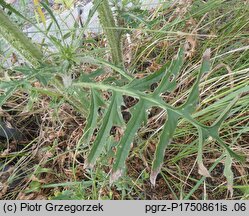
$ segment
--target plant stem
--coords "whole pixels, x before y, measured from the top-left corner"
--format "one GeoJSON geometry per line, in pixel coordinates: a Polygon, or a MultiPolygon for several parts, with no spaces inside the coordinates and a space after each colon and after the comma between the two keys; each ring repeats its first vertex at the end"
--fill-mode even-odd
{"type": "Polygon", "coordinates": [[[99,14],[99,16],[100,22],[105,33],[111,50],[112,59],[113,63],[117,66],[123,67],[123,57],[121,43],[121,35],[119,31],[117,30],[117,26],[115,25],[115,21],[113,15],[113,14],[108,1],[107,0],[103,0],[99,1],[100,0],[95,0],[94,3],[96,6],[98,3],[98,8],[97,10],[99,14]]]}
{"type": "Polygon", "coordinates": [[[16,49],[18,53],[28,61],[31,65],[35,66],[39,65],[39,60],[40,62],[43,58],[43,54],[19,28],[19,27],[10,20],[8,16],[6,16],[4,12],[1,8],[0,11],[0,36],[2,36],[12,47],[16,49]]]}

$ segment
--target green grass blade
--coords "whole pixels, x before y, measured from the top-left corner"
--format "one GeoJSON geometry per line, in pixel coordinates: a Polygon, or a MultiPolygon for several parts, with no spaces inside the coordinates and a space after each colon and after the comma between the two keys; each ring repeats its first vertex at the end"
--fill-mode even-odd
{"type": "Polygon", "coordinates": [[[49,14],[51,18],[55,23],[58,29],[61,36],[61,39],[64,43],[64,38],[59,24],[51,9],[50,9],[46,3],[41,1],[40,3],[45,9],[49,14]]]}
{"type": "Polygon", "coordinates": [[[228,153],[229,153],[231,157],[233,157],[238,160],[241,161],[245,161],[245,157],[244,155],[240,155],[236,153],[220,138],[219,133],[219,129],[222,123],[226,119],[230,112],[232,108],[238,100],[239,98],[239,96],[238,96],[234,98],[222,113],[219,117],[212,125],[213,126],[208,127],[208,131],[211,136],[216,139],[219,144],[225,148],[228,153]]]}
{"type": "MultiPolygon", "coordinates": [[[[205,181],[206,177],[204,176],[195,184],[197,185],[193,186],[189,193],[182,199],[185,200],[189,200],[194,193],[194,192],[198,190],[202,183],[205,181]]],[[[208,170],[210,174],[215,168],[222,160],[224,157],[224,155],[222,155],[217,159],[216,160],[209,169],[210,170],[208,170]]]]}
{"type": "MultiPolygon", "coordinates": [[[[11,98],[11,95],[15,92],[18,87],[16,86],[17,87],[13,86],[9,86],[11,87],[6,88],[3,95],[1,92],[0,99],[0,108],[6,101],[6,99],[7,101],[10,96],[11,98]]],[[[1,87],[1,82],[0,85],[1,87]]]]}
{"type": "Polygon", "coordinates": [[[98,58],[93,59],[97,62],[102,64],[111,68],[115,71],[119,73],[119,74],[127,79],[127,80],[132,81],[133,79],[133,77],[125,72],[123,69],[111,63],[106,61],[99,58],[98,58]]]}
{"type": "Polygon", "coordinates": [[[228,116],[231,110],[236,103],[239,99],[239,96],[238,96],[234,98],[222,113],[219,117],[212,125],[210,129],[210,130],[215,131],[217,131],[218,134],[218,131],[221,125],[225,120],[228,116]]]}

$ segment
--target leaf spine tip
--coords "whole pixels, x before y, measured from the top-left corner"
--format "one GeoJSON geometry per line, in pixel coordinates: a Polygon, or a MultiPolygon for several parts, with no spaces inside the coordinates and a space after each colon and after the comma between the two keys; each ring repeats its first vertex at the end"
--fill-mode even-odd
{"type": "Polygon", "coordinates": [[[155,170],[152,170],[150,176],[150,180],[151,184],[155,187],[156,181],[156,179],[161,169],[161,166],[155,170]]]}
{"type": "Polygon", "coordinates": [[[207,169],[202,162],[199,164],[198,165],[198,173],[203,176],[206,177],[212,177],[207,169]]]}
{"type": "Polygon", "coordinates": [[[110,180],[110,185],[111,185],[116,181],[123,175],[123,171],[120,169],[119,169],[116,171],[111,173],[110,180]]]}
{"type": "Polygon", "coordinates": [[[211,54],[211,50],[209,47],[203,54],[203,59],[207,61],[211,60],[210,59],[211,54]]]}
{"type": "Polygon", "coordinates": [[[84,169],[93,169],[94,165],[95,164],[89,163],[87,160],[84,165],[84,169]]]}

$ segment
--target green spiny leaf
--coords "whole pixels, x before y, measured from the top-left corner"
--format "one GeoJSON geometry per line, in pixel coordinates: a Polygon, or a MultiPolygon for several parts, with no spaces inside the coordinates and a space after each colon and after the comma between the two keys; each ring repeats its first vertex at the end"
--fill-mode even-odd
{"type": "Polygon", "coordinates": [[[134,137],[136,132],[143,122],[146,122],[147,118],[147,113],[146,111],[148,107],[148,105],[144,100],[140,100],[134,107],[131,113],[133,115],[132,116],[128,123],[125,131],[118,145],[115,162],[114,163],[112,173],[110,178],[110,182],[113,182],[117,180],[122,174],[125,167],[125,160],[127,159],[131,146],[134,137]]]}
{"type": "Polygon", "coordinates": [[[39,66],[40,64],[39,62],[43,59],[43,55],[40,50],[36,47],[24,33],[7,17],[2,9],[0,9],[0,35],[15,49],[16,49],[19,54],[32,65],[35,66],[39,66]]]}
{"type": "Polygon", "coordinates": [[[230,193],[230,197],[233,197],[233,186],[234,176],[233,172],[231,168],[232,168],[232,165],[233,161],[231,155],[230,157],[230,153],[227,152],[225,161],[224,174],[225,178],[226,176],[227,182],[227,186],[228,190],[230,193]]]}
{"type": "Polygon", "coordinates": [[[158,82],[165,74],[165,72],[169,66],[169,63],[164,64],[159,70],[149,75],[142,79],[135,79],[131,82],[129,83],[127,87],[142,91],[147,90],[149,89],[152,84],[158,82]]]}
{"type": "MultiPolygon", "coordinates": [[[[173,137],[179,118],[184,118],[196,127],[198,130],[200,138],[199,140],[198,157],[199,172],[206,177],[210,177],[209,173],[203,164],[202,157],[204,142],[209,136],[222,145],[231,156],[239,160],[245,159],[231,150],[218,135],[218,131],[221,124],[230,112],[235,102],[232,102],[213,125],[209,127],[194,119],[191,113],[196,109],[196,105],[199,99],[199,83],[202,75],[210,70],[210,51],[209,49],[204,53],[201,67],[196,81],[187,100],[183,106],[176,108],[164,102],[162,98],[159,95],[165,91],[171,91],[175,85],[176,76],[180,71],[183,61],[183,50],[181,49],[178,54],[178,58],[172,62],[165,74],[163,72],[167,69],[167,65],[156,73],[156,75],[151,75],[141,80],[145,82],[140,84],[139,85],[139,80],[132,80],[129,85],[120,86],[103,83],[83,82],[72,84],[76,87],[81,87],[115,92],[122,95],[128,95],[139,99],[138,104],[134,106],[133,110],[131,111],[132,117],[128,123],[125,131],[118,145],[111,176],[111,182],[117,180],[122,174],[125,167],[125,161],[128,157],[132,142],[137,131],[143,122],[146,122],[146,110],[152,106],[157,106],[168,112],[168,119],[165,124],[155,154],[151,176],[151,182],[155,184],[156,177],[159,172],[163,162],[166,147],[170,142],[173,137]],[[151,84],[160,80],[162,79],[158,88],[151,94],[143,92],[151,84]],[[172,74],[173,78],[169,79],[172,74]]],[[[104,139],[98,142],[100,146],[104,146],[108,133],[104,139]]],[[[108,132],[110,128],[106,122],[108,121],[103,121],[101,128],[109,127],[108,132]]],[[[119,111],[113,115],[112,118],[119,119],[118,115],[119,111]]],[[[100,155],[102,147],[95,146],[100,155]]],[[[113,101],[112,99],[109,109],[113,106],[113,101]]],[[[109,114],[104,116],[104,119],[111,114],[109,114]]],[[[116,70],[115,65],[112,69],[116,70]]],[[[100,134],[104,134],[103,133],[100,129],[100,134]]],[[[96,160],[97,156],[93,159],[96,160]]]]}
{"type": "Polygon", "coordinates": [[[89,115],[87,119],[87,123],[84,129],[86,131],[84,135],[85,142],[88,143],[89,143],[94,130],[95,129],[97,125],[97,119],[99,106],[100,107],[104,105],[104,102],[99,95],[96,90],[92,89],[91,92],[91,100],[90,111],[89,115]]]}
{"type": "Polygon", "coordinates": [[[202,76],[202,75],[210,70],[210,49],[207,49],[203,55],[203,59],[200,71],[199,71],[196,82],[194,84],[186,102],[179,108],[182,109],[183,112],[188,113],[192,113],[196,108],[196,106],[199,100],[199,83],[202,76]]]}
{"type": "Polygon", "coordinates": [[[99,14],[100,22],[104,30],[107,37],[108,42],[111,49],[112,60],[115,65],[123,67],[123,56],[121,46],[121,35],[116,26],[112,11],[109,5],[109,1],[105,0],[97,1],[99,0],[94,0],[94,4],[97,5],[98,3],[98,7],[97,10],[99,14]]]}
{"type": "Polygon", "coordinates": [[[230,155],[232,157],[239,161],[244,162],[245,162],[246,158],[246,156],[245,155],[241,155],[234,152],[222,139],[218,136],[213,135],[213,136],[221,146],[225,148],[226,150],[230,155]]]}
{"type": "Polygon", "coordinates": [[[169,110],[167,110],[167,114],[168,114],[166,123],[165,124],[162,132],[160,136],[160,140],[157,146],[156,150],[152,167],[151,175],[150,176],[150,180],[153,185],[155,185],[156,178],[161,169],[164,159],[165,151],[167,147],[170,143],[172,139],[176,128],[178,123],[179,115],[169,110]]]}
{"type": "Polygon", "coordinates": [[[169,91],[175,88],[176,82],[176,78],[182,67],[184,58],[184,49],[182,48],[180,48],[178,53],[176,59],[172,61],[170,66],[166,72],[159,85],[154,92],[154,95],[157,96],[167,91],[169,91]]]}
{"type": "Polygon", "coordinates": [[[207,177],[211,177],[209,172],[207,168],[204,166],[203,161],[203,156],[202,158],[203,152],[203,146],[205,141],[208,137],[208,132],[202,128],[198,127],[199,142],[198,147],[197,160],[198,168],[198,172],[199,174],[204,176],[207,177]]]}
{"type": "Polygon", "coordinates": [[[105,145],[106,141],[110,134],[110,131],[112,127],[116,121],[117,116],[119,116],[121,112],[120,107],[122,103],[122,95],[118,93],[114,92],[112,97],[111,102],[105,114],[103,119],[102,124],[98,132],[98,134],[94,142],[91,150],[87,158],[85,165],[85,167],[90,167],[91,169],[94,165],[97,159],[101,153],[105,145]]]}
{"type": "Polygon", "coordinates": [[[21,13],[11,6],[11,4],[8,4],[4,1],[6,0],[0,0],[0,4],[2,7],[7,9],[11,12],[15,14],[19,17],[23,19],[34,26],[35,26],[35,24],[31,22],[28,18],[22,15],[21,13]]]}

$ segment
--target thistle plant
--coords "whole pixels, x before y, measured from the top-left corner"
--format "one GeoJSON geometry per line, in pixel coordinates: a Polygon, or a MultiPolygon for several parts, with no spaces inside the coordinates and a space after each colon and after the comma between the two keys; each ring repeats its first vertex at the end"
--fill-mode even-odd
{"type": "Polygon", "coordinates": [[[40,61],[44,58],[42,53],[31,41],[19,28],[16,24],[12,22],[2,9],[0,9],[0,36],[12,46],[24,59],[32,65],[34,66],[38,66],[40,61]]]}
{"type": "Polygon", "coordinates": [[[114,19],[113,14],[108,1],[106,0],[94,0],[94,4],[98,6],[97,10],[99,15],[100,22],[102,26],[108,41],[111,50],[111,54],[113,63],[117,66],[123,67],[123,59],[121,43],[121,35],[115,24],[115,20],[114,19]]]}
{"type": "Polygon", "coordinates": [[[244,157],[236,153],[223,141],[219,135],[219,129],[222,123],[228,116],[230,111],[238,99],[239,95],[233,98],[228,106],[214,123],[210,126],[205,125],[193,118],[192,114],[195,110],[199,101],[199,85],[202,75],[210,71],[210,51],[209,49],[204,53],[201,66],[195,82],[185,103],[179,107],[175,107],[167,103],[162,99],[161,95],[166,92],[172,92],[176,87],[176,83],[177,77],[181,70],[184,60],[184,50],[180,49],[176,59],[171,62],[170,66],[167,64],[158,71],[142,79],[134,79],[129,83],[121,87],[114,85],[108,85],[103,83],[87,82],[78,82],[73,84],[75,87],[91,89],[91,107],[87,122],[85,129],[85,142],[89,145],[91,145],[90,141],[95,129],[99,128],[97,135],[93,143],[85,163],[85,168],[93,168],[99,157],[103,152],[110,134],[110,130],[114,125],[122,128],[124,132],[120,140],[116,146],[116,153],[114,157],[114,163],[112,167],[112,173],[110,179],[111,183],[115,181],[122,175],[125,168],[125,163],[131,149],[131,146],[138,130],[142,124],[146,124],[148,117],[148,110],[152,107],[159,107],[167,112],[167,118],[160,135],[160,140],[157,145],[150,176],[151,183],[155,185],[157,176],[159,173],[164,162],[165,151],[171,142],[173,138],[176,129],[181,119],[185,119],[197,128],[198,133],[199,145],[198,157],[199,173],[203,175],[210,176],[208,171],[203,164],[202,159],[202,151],[205,141],[209,138],[215,140],[224,148],[227,153],[228,157],[232,157],[244,161],[244,157]],[[139,100],[137,104],[130,110],[131,118],[126,125],[123,120],[121,112],[121,105],[124,103],[123,98],[124,95],[133,97],[139,100]],[[107,102],[102,102],[100,92],[102,90],[111,92],[113,97],[107,102]],[[107,107],[99,127],[97,122],[98,111],[100,107],[107,107]],[[158,86],[151,94],[149,90],[151,85],[156,82],[160,82],[158,86]]]}
{"type": "MultiPolygon", "coordinates": [[[[153,107],[158,107],[164,110],[166,114],[166,120],[159,134],[160,139],[156,146],[150,176],[150,181],[154,185],[164,163],[166,150],[170,145],[174,137],[175,132],[181,121],[183,119],[191,124],[197,129],[198,135],[196,138],[198,142],[197,162],[199,167],[199,173],[206,177],[211,175],[204,165],[202,157],[203,153],[203,148],[207,140],[211,139],[216,141],[224,149],[225,161],[225,170],[224,174],[231,186],[232,176],[231,166],[232,158],[243,161],[245,157],[233,151],[229,145],[221,138],[219,131],[223,123],[229,115],[231,110],[234,106],[242,93],[248,91],[248,86],[233,93],[228,95],[228,105],[214,122],[209,127],[193,117],[198,105],[200,96],[199,89],[199,84],[203,75],[211,71],[210,52],[209,48],[203,55],[202,62],[199,68],[198,74],[190,92],[185,102],[180,106],[174,106],[164,101],[162,95],[167,92],[173,92],[177,86],[177,77],[181,73],[184,62],[184,49],[180,48],[178,52],[177,57],[157,71],[141,79],[134,79],[126,74],[123,67],[123,62],[120,32],[117,29],[109,3],[105,0],[95,0],[94,3],[98,10],[100,21],[106,35],[111,51],[113,65],[107,62],[93,57],[91,58],[106,66],[108,66],[128,80],[123,84],[112,82],[97,82],[93,74],[88,75],[84,74],[77,79],[71,80],[70,72],[71,62],[66,59],[58,68],[58,65],[47,65],[42,68],[36,67],[21,67],[15,70],[23,73],[24,77],[22,81],[0,82],[1,89],[5,89],[5,94],[0,96],[0,106],[4,103],[9,96],[15,92],[17,88],[25,86],[37,92],[58,98],[63,98],[72,104],[79,110],[85,108],[82,113],[85,117],[88,113],[86,126],[84,128],[84,135],[82,139],[84,143],[91,148],[86,158],[85,163],[85,168],[93,168],[98,161],[99,157],[103,154],[111,135],[110,132],[114,126],[121,128],[123,132],[121,138],[114,146],[116,150],[112,167],[110,181],[114,182],[124,174],[125,164],[130,152],[138,131],[142,125],[146,125],[148,118],[148,111],[153,107]],[[137,99],[139,102],[130,109],[131,119],[126,123],[123,118],[121,108],[124,103],[124,96],[130,96],[137,99]],[[34,78],[39,80],[43,85],[44,88],[36,88],[29,85],[34,78]],[[68,80],[64,79],[62,84],[58,79],[53,79],[58,73],[62,78],[69,70],[68,80]],[[110,99],[103,100],[102,91],[110,92],[110,99]],[[151,92],[150,85],[158,83],[157,88],[151,92]],[[99,119],[99,109],[103,110],[103,115],[99,119]],[[47,86],[49,82],[53,84],[54,89],[47,86]],[[56,80],[57,84],[53,83],[56,80]]],[[[41,52],[0,9],[0,35],[8,42],[33,66],[37,66],[43,57],[41,52]]],[[[55,39],[56,43],[63,48],[65,48],[55,39]]]]}

